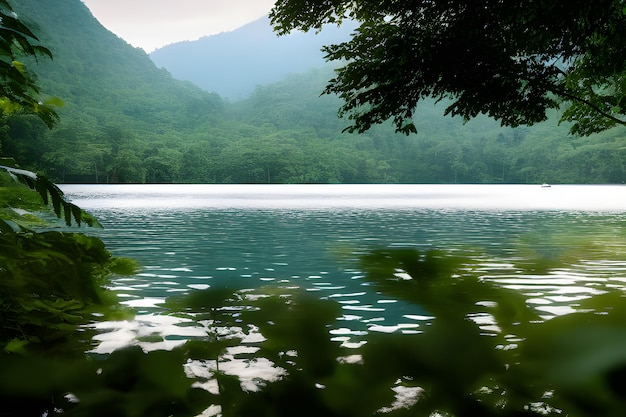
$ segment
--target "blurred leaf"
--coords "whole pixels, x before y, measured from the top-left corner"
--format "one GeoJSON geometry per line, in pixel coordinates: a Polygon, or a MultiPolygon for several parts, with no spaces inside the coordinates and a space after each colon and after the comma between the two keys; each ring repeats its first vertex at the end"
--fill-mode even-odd
{"type": "Polygon", "coordinates": [[[197,313],[214,311],[219,309],[230,303],[233,300],[237,298],[236,293],[237,289],[223,287],[221,288],[213,288],[205,290],[197,290],[185,295],[174,297],[170,297],[165,304],[165,307],[178,311],[185,311],[197,313]]]}
{"type": "Polygon", "coordinates": [[[22,354],[25,353],[25,347],[28,343],[28,341],[19,339],[12,339],[10,342],[5,345],[4,350],[7,353],[18,353],[22,354]]]}
{"type": "Polygon", "coordinates": [[[396,359],[384,355],[384,361],[367,361],[363,364],[342,364],[338,365],[332,377],[324,381],[325,388],[319,393],[327,405],[339,415],[350,416],[372,415],[382,407],[390,405],[394,400],[394,393],[391,388],[395,385],[398,373],[388,371],[388,364],[396,359]]]}
{"type": "Polygon", "coordinates": [[[341,316],[341,309],[337,303],[326,300],[321,300],[307,294],[297,292],[288,297],[274,296],[261,298],[252,304],[256,309],[242,312],[242,318],[244,322],[251,323],[258,327],[261,334],[268,339],[260,345],[263,353],[270,355],[271,360],[277,361],[282,367],[293,360],[297,363],[297,367],[316,376],[322,376],[332,372],[340,352],[338,345],[330,340],[328,326],[341,316]],[[284,355],[290,351],[297,351],[297,358],[291,358],[284,355]]]}
{"type": "Polygon", "coordinates": [[[219,360],[220,356],[225,354],[227,348],[240,345],[241,339],[235,338],[220,338],[220,339],[208,341],[206,340],[190,340],[185,343],[184,348],[189,359],[200,360],[219,360]]]}
{"type": "Polygon", "coordinates": [[[525,378],[555,390],[549,403],[559,408],[584,416],[604,415],[609,416],[618,416],[626,408],[626,398],[623,394],[623,371],[626,364],[626,316],[621,292],[616,291],[584,300],[580,305],[586,308],[595,307],[597,311],[585,311],[557,317],[530,327],[520,353],[520,367],[525,378]]]}
{"type": "Polygon", "coordinates": [[[51,97],[44,101],[44,105],[45,104],[49,106],[63,107],[65,104],[63,100],[58,97],[51,97]]]}

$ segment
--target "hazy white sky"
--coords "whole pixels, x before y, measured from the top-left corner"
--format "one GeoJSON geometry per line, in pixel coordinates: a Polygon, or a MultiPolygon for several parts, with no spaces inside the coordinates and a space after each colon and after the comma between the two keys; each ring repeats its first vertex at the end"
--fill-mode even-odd
{"type": "Polygon", "coordinates": [[[135,47],[140,47],[149,52],[165,45],[184,40],[194,40],[204,36],[232,30],[240,27],[267,14],[276,0],[86,0],[82,0],[102,25],[135,47]]]}

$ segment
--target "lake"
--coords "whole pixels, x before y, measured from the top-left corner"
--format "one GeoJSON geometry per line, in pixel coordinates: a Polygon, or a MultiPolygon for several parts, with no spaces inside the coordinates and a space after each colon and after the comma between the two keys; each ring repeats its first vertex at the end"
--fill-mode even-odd
{"type": "Polygon", "coordinates": [[[149,348],[167,348],[204,332],[162,312],[159,306],[170,295],[219,286],[258,288],[269,285],[296,286],[341,303],[343,314],[332,332],[335,339],[348,345],[357,344],[365,331],[416,331],[425,318],[425,312],[376,293],[368,285],[357,265],[358,254],[375,247],[411,247],[423,250],[444,249],[455,253],[476,252],[478,272],[486,278],[526,293],[533,304],[547,315],[567,313],[577,300],[599,292],[607,286],[623,286],[626,281],[626,186],[528,185],[62,185],[62,189],[73,202],[96,216],[106,228],[87,231],[102,238],[115,255],[138,259],[143,269],[134,277],[114,277],[111,285],[124,303],[137,309],[135,321],[103,324],[97,352],[107,352],[132,341],[136,336],[161,335],[163,341],[150,343],[149,348]],[[544,259],[562,264],[544,273],[529,273],[517,265],[525,259],[544,259]]]}

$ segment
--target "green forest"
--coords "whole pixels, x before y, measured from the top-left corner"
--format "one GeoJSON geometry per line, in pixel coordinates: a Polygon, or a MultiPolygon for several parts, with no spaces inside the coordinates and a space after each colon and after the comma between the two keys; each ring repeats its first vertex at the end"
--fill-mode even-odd
{"type": "Polygon", "coordinates": [[[483,115],[465,124],[460,117],[442,117],[443,103],[421,102],[414,118],[418,133],[407,136],[394,132],[390,123],[377,126],[362,134],[342,133],[349,121],[336,116],[342,100],[332,95],[320,95],[326,83],[334,74],[332,66],[290,76],[280,82],[261,86],[246,100],[233,102],[204,91],[190,83],[175,80],[165,70],[157,68],[143,51],[132,47],[102,27],[79,1],[56,3],[27,0],[15,4],[15,11],[36,29],[41,42],[53,52],[54,60],[42,58],[26,61],[37,75],[42,92],[62,99],[65,106],[58,108],[60,123],[50,131],[36,116],[10,115],[0,133],[0,154],[13,156],[21,167],[44,173],[58,183],[544,183],[623,183],[626,176],[624,165],[626,132],[622,127],[586,137],[568,135],[568,126],[558,124],[559,115],[555,112],[547,121],[530,127],[508,128],[483,115]]]}

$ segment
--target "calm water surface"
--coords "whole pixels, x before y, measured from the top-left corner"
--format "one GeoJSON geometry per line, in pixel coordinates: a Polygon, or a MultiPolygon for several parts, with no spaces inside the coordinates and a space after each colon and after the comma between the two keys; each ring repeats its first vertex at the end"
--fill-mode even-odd
{"type": "Polygon", "coordinates": [[[485,277],[525,292],[546,315],[565,313],[579,299],[601,291],[605,286],[623,286],[626,281],[626,186],[614,186],[469,185],[65,185],[61,187],[72,201],[97,216],[106,229],[89,231],[101,237],[115,255],[137,258],[143,268],[137,276],[115,278],[112,285],[125,303],[138,309],[137,321],[113,325],[101,337],[100,351],[108,351],[138,336],[159,333],[165,340],[154,347],[173,345],[190,336],[202,334],[160,311],[159,306],[169,295],[218,286],[257,288],[267,285],[295,285],[340,302],[344,313],[333,332],[338,340],[355,344],[364,331],[416,331],[427,313],[382,296],[369,288],[357,266],[357,254],[370,248],[395,247],[436,248],[459,252],[472,250],[479,253],[478,272],[485,277]],[[546,272],[533,274],[518,265],[528,258],[564,263],[546,272]]]}

